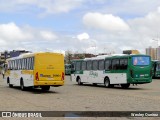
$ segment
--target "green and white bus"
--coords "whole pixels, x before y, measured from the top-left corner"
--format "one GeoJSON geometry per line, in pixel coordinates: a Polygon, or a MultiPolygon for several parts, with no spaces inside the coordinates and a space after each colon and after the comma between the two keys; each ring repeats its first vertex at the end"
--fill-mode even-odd
{"type": "Polygon", "coordinates": [[[159,78],[160,76],[160,61],[156,60],[153,60],[152,63],[152,72],[153,78],[159,78]]]}
{"type": "Polygon", "coordinates": [[[73,60],[71,66],[72,72],[71,76],[71,80],[76,82],[80,85],[84,83],[90,83],[95,85],[99,84],[103,84],[107,87],[114,87],[114,85],[121,85],[122,88],[127,88],[131,85],[129,84],[141,84],[148,83],[152,82],[152,65],[150,56],[146,55],[126,55],[122,54],[120,55],[114,55],[106,56],[108,55],[99,56],[91,58],[82,59],[78,60],[73,60]]]}
{"type": "Polygon", "coordinates": [[[71,64],[65,64],[65,75],[71,75],[71,64]]]}

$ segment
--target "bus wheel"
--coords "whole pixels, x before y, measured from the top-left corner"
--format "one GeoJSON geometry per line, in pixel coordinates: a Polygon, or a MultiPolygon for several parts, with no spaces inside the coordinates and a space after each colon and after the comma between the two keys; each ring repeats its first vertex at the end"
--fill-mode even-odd
{"type": "Polygon", "coordinates": [[[21,78],[20,84],[21,90],[24,91],[27,89],[24,87],[24,83],[22,79],[21,78]]]}
{"type": "Polygon", "coordinates": [[[97,86],[97,83],[93,83],[93,86],[97,86]]]}
{"type": "Polygon", "coordinates": [[[78,85],[83,85],[83,83],[81,81],[80,77],[77,78],[78,85]]]}
{"type": "Polygon", "coordinates": [[[43,86],[41,87],[42,91],[49,91],[50,90],[50,86],[43,86]]]}
{"type": "Polygon", "coordinates": [[[121,87],[125,89],[128,88],[129,88],[130,84],[129,83],[127,84],[121,84],[121,87]]]}
{"type": "Polygon", "coordinates": [[[13,85],[11,84],[8,85],[10,86],[8,87],[13,88],[13,85]]]}
{"type": "Polygon", "coordinates": [[[104,81],[104,83],[105,87],[110,88],[115,86],[113,85],[111,85],[110,82],[109,78],[107,76],[104,81]]]}
{"type": "Polygon", "coordinates": [[[14,87],[12,86],[14,85],[10,84],[10,82],[9,78],[7,78],[7,82],[10,88],[14,87]]]}

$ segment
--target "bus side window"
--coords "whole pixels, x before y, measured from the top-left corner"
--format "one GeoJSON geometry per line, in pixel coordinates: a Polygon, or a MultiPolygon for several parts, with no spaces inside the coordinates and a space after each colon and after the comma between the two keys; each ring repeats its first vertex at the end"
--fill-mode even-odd
{"type": "Polygon", "coordinates": [[[76,69],[77,71],[81,70],[81,62],[76,62],[76,69]]]}
{"type": "Polygon", "coordinates": [[[11,70],[13,70],[13,59],[11,62],[11,70]]]}
{"type": "Polygon", "coordinates": [[[106,60],[105,63],[105,70],[111,70],[112,66],[111,68],[111,60],[106,60]]]}
{"type": "Polygon", "coordinates": [[[20,58],[18,61],[18,70],[20,70],[20,58]]]}
{"type": "Polygon", "coordinates": [[[10,61],[8,61],[8,70],[10,70],[10,61]]]}
{"type": "Polygon", "coordinates": [[[15,70],[15,60],[13,60],[13,70],[15,70]]]}
{"type": "Polygon", "coordinates": [[[86,70],[86,62],[84,60],[82,63],[82,70],[86,70]]]}
{"type": "Polygon", "coordinates": [[[24,68],[24,59],[22,59],[22,71],[24,68]]]}
{"type": "Polygon", "coordinates": [[[17,60],[15,60],[15,70],[17,70],[17,60]]]}
{"type": "Polygon", "coordinates": [[[87,61],[87,70],[92,70],[92,61],[87,61]]]}
{"type": "Polygon", "coordinates": [[[93,70],[98,70],[98,62],[99,61],[95,60],[93,62],[93,70]]]}
{"type": "Polygon", "coordinates": [[[114,70],[118,70],[119,68],[119,59],[113,59],[112,62],[112,69],[114,70]]]}
{"type": "Polygon", "coordinates": [[[31,60],[31,70],[35,69],[34,68],[34,57],[32,57],[31,60]]]}
{"type": "Polygon", "coordinates": [[[31,63],[32,59],[30,57],[29,59],[29,70],[31,70],[31,63]]]}
{"type": "Polygon", "coordinates": [[[17,70],[19,70],[19,58],[17,61],[17,70]]]}
{"type": "Polygon", "coordinates": [[[17,60],[15,60],[15,70],[17,70],[17,60]]]}
{"type": "Polygon", "coordinates": [[[18,60],[16,60],[16,70],[18,70],[18,60]]]}
{"type": "Polygon", "coordinates": [[[99,71],[100,70],[104,70],[104,60],[99,60],[98,64],[99,62],[98,66],[99,71]]]}
{"type": "Polygon", "coordinates": [[[28,70],[28,58],[26,58],[26,70],[28,70]]]}
{"type": "Polygon", "coordinates": [[[128,59],[120,59],[120,69],[122,70],[126,70],[128,66],[128,59]]]}
{"type": "Polygon", "coordinates": [[[31,70],[31,58],[29,58],[29,65],[28,69],[31,70]]]}
{"type": "Polygon", "coordinates": [[[25,69],[27,69],[27,59],[25,57],[25,69]]]}
{"type": "Polygon", "coordinates": [[[30,68],[30,58],[27,58],[27,70],[31,69],[30,68]]]}
{"type": "Polygon", "coordinates": [[[14,69],[13,68],[13,63],[14,62],[10,61],[10,70],[14,69]]]}
{"type": "Polygon", "coordinates": [[[22,70],[22,59],[20,59],[20,70],[22,70]]]}
{"type": "Polygon", "coordinates": [[[24,57],[23,62],[23,69],[26,69],[26,59],[24,57]]]}
{"type": "Polygon", "coordinates": [[[18,71],[19,67],[19,60],[16,60],[17,66],[16,68],[18,71]]]}

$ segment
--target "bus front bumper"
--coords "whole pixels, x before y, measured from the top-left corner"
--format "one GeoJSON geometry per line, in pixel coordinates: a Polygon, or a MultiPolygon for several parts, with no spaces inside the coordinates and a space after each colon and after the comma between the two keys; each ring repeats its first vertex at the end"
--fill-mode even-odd
{"type": "Polygon", "coordinates": [[[152,82],[152,78],[131,78],[133,79],[129,82],[132,84],[140,84],[151,83],[152,82]]]}
{"type": "Polygon", "coordinates": [[[34,86],[63,86],[64,85],[64,81],[35,81],[34,84],[34,86]]]}

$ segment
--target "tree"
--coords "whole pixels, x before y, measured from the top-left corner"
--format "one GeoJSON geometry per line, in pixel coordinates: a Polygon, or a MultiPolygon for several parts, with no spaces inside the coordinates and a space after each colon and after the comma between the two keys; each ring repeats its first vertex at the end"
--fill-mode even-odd
{"type": "Polygon", "coordinates": [[[68,51],[65,51],[65,64],[70,64],[71,62],[72,56],[72,52],[70,50],[66,50],[68,51]]]}
{"type": "Polygon", "coordinates": [[[85,57],[85,55],[83,54],[78,54],[77,58],[78,56],[78,59],[84,59],[85,57]]]}

